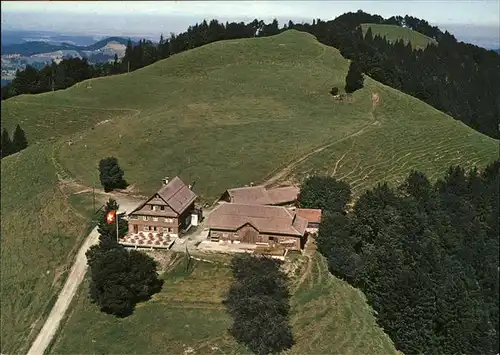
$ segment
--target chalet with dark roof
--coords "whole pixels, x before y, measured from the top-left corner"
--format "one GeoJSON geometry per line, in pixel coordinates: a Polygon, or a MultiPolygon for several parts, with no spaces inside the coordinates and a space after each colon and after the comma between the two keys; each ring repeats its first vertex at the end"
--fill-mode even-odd
{"type": "Polygon", "coordinates": [[[192,214],[195,214],[195,201],[197,197],[191,189],[178,176],[170,180],[166,178],[162,180],[163,185],[159,191],[158,191],[129,214],[129,233],[136,234],[141,232],[154,233],[161,233],[173,236],[178,236],[180,232],[190,226],[192,214]]]}

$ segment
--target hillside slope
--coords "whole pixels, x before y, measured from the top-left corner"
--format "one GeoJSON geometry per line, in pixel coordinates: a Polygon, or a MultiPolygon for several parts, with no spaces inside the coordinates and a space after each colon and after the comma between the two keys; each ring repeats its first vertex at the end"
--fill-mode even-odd
{"type": "MultiPolygon", "coordinates": [[[[98,160],[108,155],[116,155],[124,168],[127,180],[145,195],[153,192],[164,175],[178,175],[188,181],[197,181],[197,192],[211,201],[226,188],[261,181],[268,175],[318,148],[379,127],[383,122],[376,115],[390,118],[389,124],[411,122],[414,130],[410,138],[420,142],[425,136],[432,140],[437,126],[453,130],[449,144],[468,145],[470,152],[480,150],[478,163],[482,164],[497,157],[496,141],[473,131],[457,121],[421,102],[366,78],[364,88],[354,94],[354,102],[337,102],[327,93],[332,86],[343,87],[348,62],[333,48],[321,45],[310,35],[292,30],[273,37],[218,42],[179,54],[129,74],[86,81],[66,90],[34,96],[21,96],[6,101],[1,110],[8,129],[21,122],[30,140],[60,139],[56,147],[61,164],[68,174],[89,186],[97,182],[97,171],[87,167],[97,166],[98,160]],[[372,93],[378,96],[382,106],[372,104],[372,93]],[[386,104],[397,101],[397,106],[386,109],[386,104]]],[[[388,140],[383,135],[382,147],[386,152],[392,150],[392,144],[407,144],[404,133],[388,140]]],[[[443,170],[450,161],[425,162],[424,170],[443,170]]]]}
{"type": "MultiPolygon", "coordinates": [[[[231,319],[222,303],[231,281],[231,269],[220,262],[228,261],[227,256],[210,257],[214,263],[193,260],[191,268],[186,273],[186,258],[178,254],[173,264],[162,277],[165,281],[162,291],[146,304],[139,305],[133,316],[123,320],[99,312],[96,305],[90,303],[87,294],[88,282],[84,283],[78,295],[72,311],[65,322],[64,329],[55,340],[49,353],[58,354],[103,353],[180,354],[184,353],[203,354],[243,354],[249,351],[234,340],[227,331],[231,324],[231,319]],[[81,328],[88,330],[83,335],[81,328]]],[[[291,278],[291,325],[296,343],[288,354],[378,354],[383,355],[396,354],[392,340],[377,326],[372,310],[361,292],[329,274],[323,257],[311,250],[310,257],[299,256],[295,262],[299,271],[291,278]]]]}
{"type": "Polygon", "coordinates": [[[422,49],[426,47],[430,44],[437,44],[437,41],[423,34],[408,28],[403,27],[395,25],[381,24],[365,23],[360,25],[365,36],[368,28],[372,29],[373,36],[379,35],[381,37],[386,37],[387,40],[391,42],[395,42],[403,38],[405,44],[409,42],[411,43],[413,48],[418,49],[422,49]]]}
{"type": "Polygon", "coordinates": [[[16,323],[16,327],[2,327],[2,351],[20,353],[31,325],[43,312],[47,302],[57,289],[52,278],[42,276],[64,268],[81,235],[85,219],[90,218],[81,195],[61,195],[56,175],[70,177],[87,186],[99,185],[97,167],[99,159],[112,155],[118,158],[128,182],[135,185],[135,191],[146,195],[156,190],[162,177],[178,175],[187,182],[196,181],[196,192],[210,203],[227,188],[267,180],[278,183],[283,179],[296,179],[309,172],[325,172],[348,179],[359,190],[383,179],[394,181],[414,167],[438,177],[452,163],[481,166],[498,157],[498,141],[480,134],[420,101],[366,78],[364,88],[355,93],[349,102],[336,101],[328,92],[333,85],[343,89],[348,63],[336,49],[322,45],[310,35],[296,31],[288,31],[273,37],[218,42],[178,54],[132,73],[82,82],[68,89],[39,95],[23,95],[2,102],[2,123],[10,131],[19,123],[26,132],[30,145],[27,150],[2,160],[2,288],[10,297],[2,297],[3,325],[16,323]],[[375,165],[376,172],[368,174],[375,165]],[[56,249],[50,243],[59,243],[56,249]],[[49,266],[39,264],[40,259],[49,266]]]}
{"type": "Polygon", "coordinates": [[[81,195],[71,195],[57,181],[56,170],[51,159],[51,147],[47,144],[34,145],[19,153],[3,158],[1,165],[1,188],[2,192],[1,215],[1,284],[2,296],[0,301],[1,313],[1,353],[18,354],[26,353],[28,346],[42,326],[65,280],[69,266],[80,242],[89,230],[92,205],[88,198],[81,195]]]}

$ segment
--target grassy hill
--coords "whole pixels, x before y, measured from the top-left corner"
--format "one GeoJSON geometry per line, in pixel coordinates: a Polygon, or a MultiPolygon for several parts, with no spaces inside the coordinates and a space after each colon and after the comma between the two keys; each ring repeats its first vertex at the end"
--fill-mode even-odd
{"type": "Polygon", "coordinates": [[[2,291],[1,304],[1,353],[19,354],[28,351],[27,347],[37,334],[56,299],[69,270],[72,260],[83,238],[89,232],[92,204],[86,195],[72,195],[64,188],[58,184],[55,168],[51,159],[51,147],[47,144],[40,144],[3,159],[1,165],[1,185],[2,195],[1,214],[2,218],[1,229],[1,287],[2,291]]]}
{"type": "Polygon", "coordinates": [[[369,27],[372,29],[373,36],[378,35],[382,37],[385,36],[388,41],[394,42],[400,39],[403,39],[405,43],[411,42],[413,48],[420,49],[427,47],[431,43],[437,44],[436,40],[433,39],[425,35],[411,29],[402,27],[396,25],[378,24],[364,23],[366,24],[361,24],[361,26],[364,36],[369,27]]]}
{"type": "Polygon", "coordinates": [[[146,195],[156,190],[162,177],[177,175],[187,181],[196,181],[196,192],[210,203],[227,188],[264,180],[277,175],[276,181],[299,178],[310,172],[327,172],[352,182],[358,192],[382,179],[395,181],[414,167],[438,178],[450,163],[481,166],[498,157],[498,141],[480,134],[420,101],[366,78],[364,88],[356,92],[350,102],[335,101],[328,92],[333,85],[342,88],[349,63],[333,48],[322,45],[309,35],[293,30],[273,37],[216,42],[175,56],[129,74],[89,80],[62,91],[16,97],[2,102],[2,124],[11,131],[18,122],[25,129],[30,145],[26,151],[2,159],[2,290],[9,297],[2,297],[2,352],[20,353],[50,303],[64,277],[64,272],[85,231],[90,216],[88,195],[73,195],[60,186],[55,174],[72,178],[87,186],[98,183],[98,159],[111,155],[118,157],[126,178],[138,192],[146,195]]]}
{"type": "MultiPolygon", "coordinates": [[[[100,313],[97,307],[89,302],[87,295],[87,283],[81,288],[72,312],[66,320],[63,331],[53,344],[50,353],[56,354],[105,353],[138,353],[149,354],[156,353],[183,354],[191,348],[194,354],[240,354],[249,352],[234,341],[227,331],[232,321],[221,303],[229,286],[231,275],[229,267],[221,263],[212,264],[196,260],[188,272],[185,268],[185,257],[178,255],[173,264],[163,276],[165,283],[162,291],[146,304],[141,305],[132,316],[122,320],[100,313]],[[87,330],[83,335],[81,329],[87,330]]],[[[365,353],[386,355],[396,353],[390,339],[376,324],[372,311],[361,292],[330,275],[322,258],[315,252],[308,263],[303,256],[295,262],[303,267],[292,280],[292,326],[296,344],[288,353],[293,354],[322,354],[326,353],[353,354],[365,353]]]]}

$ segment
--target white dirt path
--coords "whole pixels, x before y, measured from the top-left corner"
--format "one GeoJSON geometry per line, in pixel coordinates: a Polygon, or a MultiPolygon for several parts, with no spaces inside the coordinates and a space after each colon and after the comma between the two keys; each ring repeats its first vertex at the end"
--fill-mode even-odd
{"type": "MultiPolygon", "coordinates": [[[[27,355],[43,355],[49,345],[54,337],[65,314],[68,309],[71,302],[84,278],[87,268],[86,251],[93,245],[97,244],[99,236],[96,226],[86,238],[77,255],[74,263],[71,269],[67,279],[44,325],[28,352],[27,355]]],[[[127,199],[116,199],[120,205],[119,213],[132,210],[139,202],[127,199]]]]}

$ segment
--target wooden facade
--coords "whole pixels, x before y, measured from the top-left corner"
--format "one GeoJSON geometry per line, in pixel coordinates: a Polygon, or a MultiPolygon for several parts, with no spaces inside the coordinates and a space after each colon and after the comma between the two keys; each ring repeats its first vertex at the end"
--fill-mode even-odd
{"type": "Polygon", "coordinates": [[[214,229],[210,229],[209,239],[213,242],[217,242],[221,241],[234,243],[261,244],[271,246],[275,246],[279,245],[287,248],[291,250],[300,250],[305,236],[301,237],[291,236],[284,236],[273,234],[264,234],[260,233],[254,228],[250,226],[246,226],[235,232],[231,231],[220,230],[214,229]]]}
{"type": "Polygon", "coordinates": [[[230,203],[221,205],[213,211],[208,218],[209,236],[209,240],[213,242],[226,242],[264,245],[272,247],[279,246],[292,250],[300,250],[304,244],[306,235],[307,220],[295,215],[294,212],[289,210],[284,207],[272,206],[246,205],[239,204],[230,203]]]}
{"type": "Polygon", "coordinates": [[[156,193],[129,214],[129,233],[133,234],[144,233],[161,233],[174,236],[177,236],[191,224],[191,216],[195,211],[195,205],[196,195],[177,176],[169,182],[168,179],[164,179],[164,186],[156,193]]]}

